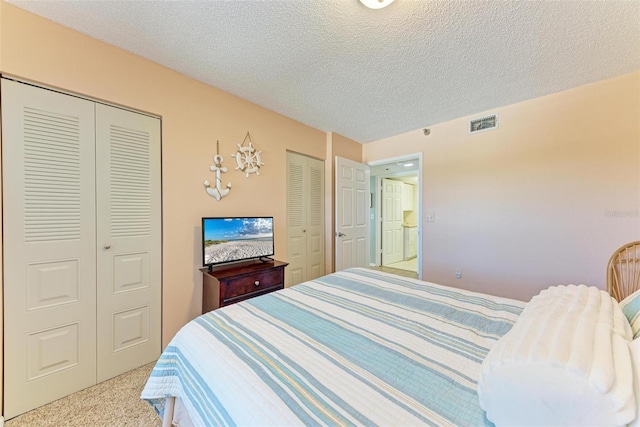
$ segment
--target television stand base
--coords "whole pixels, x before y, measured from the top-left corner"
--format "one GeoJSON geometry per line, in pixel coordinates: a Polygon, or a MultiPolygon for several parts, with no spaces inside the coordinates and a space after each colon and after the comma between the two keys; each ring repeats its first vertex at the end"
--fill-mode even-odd
{"type": "Polygon", "coordinates": [[[284,270],[288,263],[276,261],[262,263],[254,261],[255,262],[232,266],[221,269],[215,269],[210,273],[206,267],[199,270],[203,273],[202,314],[212,310],[284,288],[284,270]]]}
{"type": "Polygon", "coordinates": [[[269,262],[273,262],[274,260],[274,259],[267,256],[263,256],[259,258],[260,261],[264,263],[269,262]]]}

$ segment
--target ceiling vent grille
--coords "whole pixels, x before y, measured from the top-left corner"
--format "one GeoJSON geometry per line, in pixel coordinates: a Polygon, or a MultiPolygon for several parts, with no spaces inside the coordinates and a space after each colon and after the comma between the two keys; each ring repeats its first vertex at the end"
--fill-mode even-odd
{"type": "Polygon", "coordinates": [[[469,134],[473,134],[490,130],[496,129],[498,126],[498,117],[496,113],[492,115],[486,116],[470,120],[469,123],[469,134]]]}

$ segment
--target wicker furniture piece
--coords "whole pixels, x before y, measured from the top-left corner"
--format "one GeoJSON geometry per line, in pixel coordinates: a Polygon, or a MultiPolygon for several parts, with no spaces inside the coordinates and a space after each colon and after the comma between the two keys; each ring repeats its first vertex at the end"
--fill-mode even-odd
{"type": "Polygon", "coordinates": [[[611,296],[620,301],[640,288],[640,241],[636,241],[624,245],[614,252],[609,261],[607,268],[607,290],[611,296]]]}

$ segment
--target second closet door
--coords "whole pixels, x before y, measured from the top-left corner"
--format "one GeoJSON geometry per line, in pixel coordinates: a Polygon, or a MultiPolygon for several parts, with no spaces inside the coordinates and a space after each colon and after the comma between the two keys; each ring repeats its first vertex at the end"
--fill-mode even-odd
{"type": "Polygon", "coordinates": [[[289,267],[288,272],[288,286],[293,285],[322,276],[325,272],[324,265],[325,260],[324,241],[324,162],[304,155],[287,152],[287,246],[289,267]]]}
{"type": "Polygon", "coordinates": [[[96,160],[97,220],[97,359],[97,380],[100,382],[157,359],[161,349],[161,232],[160,124],[159,119],[108,106],[96,104],[96,160]]]}

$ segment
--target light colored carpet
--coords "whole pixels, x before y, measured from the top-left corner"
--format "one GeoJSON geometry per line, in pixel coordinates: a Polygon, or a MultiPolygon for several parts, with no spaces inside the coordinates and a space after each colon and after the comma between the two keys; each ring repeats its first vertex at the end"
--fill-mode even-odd
{"type": "Polygon", "coordinates": [[[152,363],[68,396],[14,418],[5,422],[5,427],[59,427],[63,426],[74,427],[102,426],[125,427],[156,427],[161,426],[161,421],[148,404],[140,399],[140,394],[153,367],[152,363]]]}

